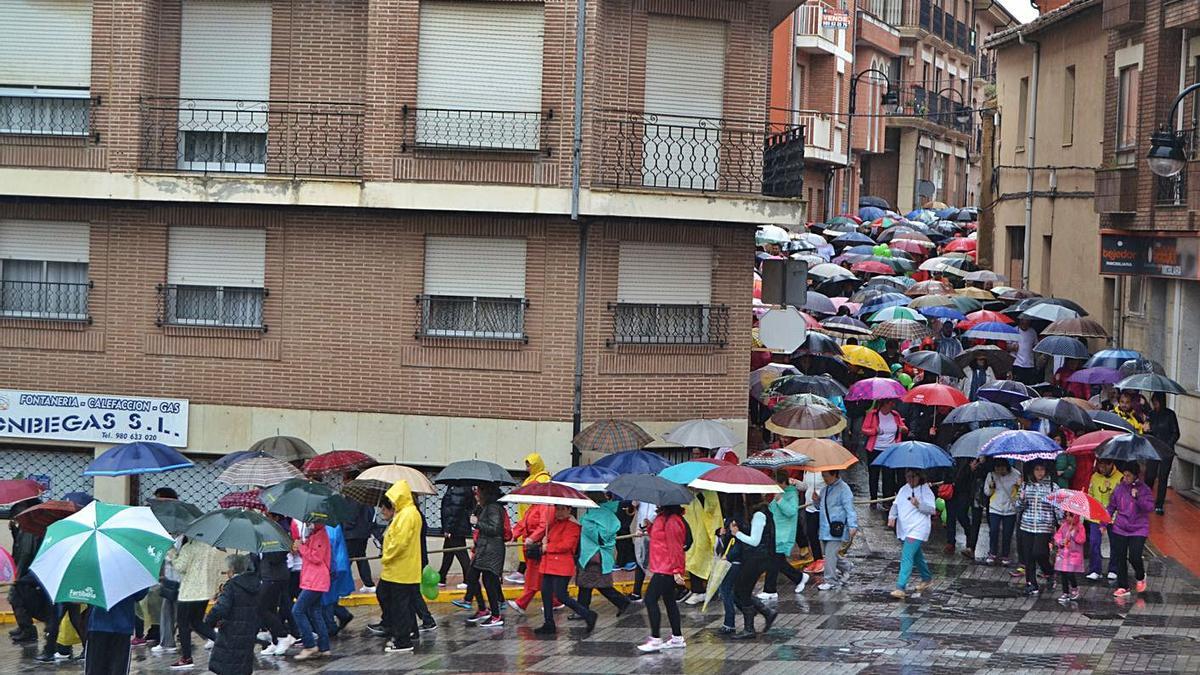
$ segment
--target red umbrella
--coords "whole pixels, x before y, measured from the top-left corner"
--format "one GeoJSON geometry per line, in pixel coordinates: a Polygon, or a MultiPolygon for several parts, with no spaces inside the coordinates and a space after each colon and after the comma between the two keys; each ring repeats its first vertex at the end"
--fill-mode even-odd
{"type": "Polygon", "coordinates": [[[303,467],[303,472],[310,476],[320,476],[358,471],[374,466],[378,463],[375,459],[362,452],[354,450],[336,450],[318,455],[306,461],[303,467]]]}
{"type": "Polygon", "coordinates": [[[947,243],[944,249],[945,252],[967,252],[974,251],[977,246],[976,240],[965,238],[956,238],[947,243]]]}
{"type": "Polygon", "coordinates": [[[1090,453],[1094,454],[1097,447],[1109,439],[1122,434],[1122,432],[1106,429],[1103,429],[1078,436],[1067,448],[1068,453],[1074,455],[1088,454],[1090,453]]]}
{"type": "Polygon", "coordinates": [[[894,274],[895,270],[889,265],[880,261],[872,260],[867,260],[852,264],[851,271],[858,272],[888,275],[894,274]]]}
{"type": "Polygon", "coordinates": [[[71,515],[80,509],[77,505],[69,501],[48,501],[24,510],[13,519],[23,530],[29,532],[35,536],[43,536],[48,526],[71,515]]]}
{"type": "Polygon", "coordinates": [[[1076,514],[1086,519],[1103,524],[1111,522],[1111,517],[1107,510],[1100,502],[1082,491],[1067,489],[1061,489],[1047,495],[1044,499],[1063,511],[1076,514]]]}
{"type": "Polygon", "coordinates": [[[246,491],[229,493],[218,499],[218,505],[222,508],[242,508],[259,510],[266,513],[267,509],[260,496],[258,489],[246,491]]]}
{"type": "Polygon", "coordinates": [[[1001,322],[1007,324],[1012,324],[1013,320],[1006,315],[1001,313],[989,310],[980,310],[966,315],[966,319],[955,326],[961,330],[966,330],[980,323],[993,322],[1001,322]]]}
{"type": "Polygon", "coordinates": [[[45,488],[38,482],[27,479],[0,480],[0,506],[8,506],[40,496],[45,488]]]}
{"type": "Polygon", "coordinates": [[[745,494],[773,494],[783,491],[774,480],[759,470],[741,465],[727,465],[709,471],[690,483],[688,487],[726,493],[745,494]]]}
{"type": "Polygon", "coordinates": [[[921,405],[943,407],[954,407],[966,405],[969,401],[965,395],[957,388],[941,384],[923,384],[915,387],[907,392],[902,401],[921,405]]]}
{"type": "Polygon", "coordinates": [[[567,506],[571,507],[592,508],[598,505],[580,491],[567,485],[551,481],[544,483],[535,482],[516,488],[500,499],[500,501],[518,503],[567,506]]]}
{"type": "Polygon", "coordinates": [[[816,318],[805,312],[799,312],[805,322],[806,328],[808,330],[814,330],[820,332],[824,332],[824,327],[816,318]]]}

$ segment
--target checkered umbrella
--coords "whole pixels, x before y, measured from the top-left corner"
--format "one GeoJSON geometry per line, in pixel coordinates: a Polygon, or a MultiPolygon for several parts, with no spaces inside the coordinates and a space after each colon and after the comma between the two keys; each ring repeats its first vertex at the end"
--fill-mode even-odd
{"type": "Polygon", "coordinates": [[[241,508],[266,511],[266,507],[261,499],[259,490],[255,489],[251,490],[231,493],[225,495],[218,499],[218,505],[222,508],[241,508]]]}
{"type": "Polygon", "coordinates": [[[901,340],[918,340],[929,337],[932,333],[928,326],[924,323],[908,319],[898,319],[884,321],[874,326],[872,333],[876,337],[901,340]]]}
{"type": "Polygon", "coordinates": [[[747,467],[772,470],[795,466],[801,466],[812,463],[812,459],[802,453],[784,448],[771,448],[752,454],[741,465],[747,467]]]}
{"type": "Polygon", "coordinates": [[[601,453],[613,453],[625,450],[642,448],[654,440],[651,435],[635,423],[623,420],[608,419],[593,423],[574,437],[573,444],[581,451],[591,451],[601,453]]]}
{"type": "Polygon", "coordinates": [[[765,425],[768,430],[781,435],[793,438],[823,438],[835,435],[846,427],[846,419],[838,410],[814,405],[790,408],[774,413],[765,425]]]}
{"type": "Polygon", "coordinates": [[[357,502],[371,506],[378,506],[384,502],[387,490],[393,485],[377,479],[355,479],[343,485],[341,492],[347,498],[357,502]]]}
{"type": "Polygon", "coordinates": [[[306,461],[303,467],[303,473],[310,476],[322,476],[334,474],[342,474],[361,470],[378,464],[375,459],[365,453],[354,450],[337,450],[318,455],[306,461]]]}
{"type": "Polygon", "coordinates": [[[234,486],[246,486],[267,487],[275,485],[292,478],[302,478],[303,475],[299,469],[287,463],[269,456],[260,456],[238,462],[230,466],[217,476],[217,481],[234,486]]]}

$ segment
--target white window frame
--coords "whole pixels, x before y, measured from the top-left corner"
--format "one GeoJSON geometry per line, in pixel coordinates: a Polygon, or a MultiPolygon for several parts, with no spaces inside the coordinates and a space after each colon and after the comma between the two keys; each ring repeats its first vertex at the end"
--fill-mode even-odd
{"type": "Polygon", "coordinates": [[[0,102],[0,134],[35,136],[87,137],[91,134],[90,117],[90,89],[86,88],[74,89],[68,88],[16,87],[0,87],[0,99],[20,98],[58,100],[82,100],[84,109],[82,128],[68,130],[48,129],[40,130],[31,128],[27,129],[5,127],[5,118],[2,113],[5,108],[4,104],[0,102]]]}
{"type": "Polygon", "coordinates": [[[162,291],[162,319],[165,324],[175,326],[194,326],[238,329],[265,330],[265,305],[268,294],[265,283],[265,266],[267,231],[260,228],[246,229],[211,227],[171,226],[173,231],[204,231],[202,235],[192,232],[192,237],[201,237],[201,242],[192,254],[200,253],[201,264],[185,265],[183,271],[172,267],[171,239],[173,234],[168,234],[168,253],[167,282],[162,291]],[[228,268],[211,273],[204,263],[214,254],[212,240],[205,241],[203,237],[216,238],[223,246],[234,240],[228,234],[236,231],[243,235],[235,246],[246,246],[246,257],[256,261],[244,269],[228,268]],[[202,317],[180,316],[180,292],[186,293],[212,292],[214,297],[205,308],[208,312],[202,317]],[[249,304],[251,321],[227,321],[227,303],[240,302],[249,304]],[[249,291],[249,295],[239,300],[226,298],[227,294],[249,291]],[[234,278],[227,282],[220,275],[232,275],[234,270],[247,276],[234,278]],[[185,273],[198,268],[189,279],[185,273]],[[205,249],[210,256],[204,258],[205,249]]]}
{"type": "Polygon", "coordinates": [[[51,263],[74,265],[82,265],[84,269],[84,279],[88,279],[90,268],[89,262],[74,262],[47,260],[36,260],[5,258],[0,258],[0,318],[13,319],[40,319],[58,321],[86,321],[90,317],[87,308],[90,292],[90,281],[82,282],[82,312],[76,313],[69,313],[48,311],[45,297],[40,302],[40,308],[33,310],[11,309],[4,303],[3,280],[3,267],[10,262],[41,263],[41,273],[38,281],[32,283],[46,284],[53,283],[48,281],[48,268],[51,263]]]}

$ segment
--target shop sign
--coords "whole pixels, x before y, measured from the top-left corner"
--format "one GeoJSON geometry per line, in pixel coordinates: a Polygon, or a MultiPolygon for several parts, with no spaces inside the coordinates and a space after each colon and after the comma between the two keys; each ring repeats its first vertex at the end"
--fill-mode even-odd
{"type": "Polygon", "coordinates": [[[152,441],[175,447],[185,447],[187,443],[188,421],[188,400],[148,398],[108,395],[44,392],[20,390],[0,390],[0,437],[118,444],[139,441],[152,441]]]}
{"type": "Polygon", "coordinates": [[[1103,234],[1101,239],[1100,274],[1135,275],[1183,279],[1200,279],[1200,237],[1153,237],[1118,234],[1103,234]]]}

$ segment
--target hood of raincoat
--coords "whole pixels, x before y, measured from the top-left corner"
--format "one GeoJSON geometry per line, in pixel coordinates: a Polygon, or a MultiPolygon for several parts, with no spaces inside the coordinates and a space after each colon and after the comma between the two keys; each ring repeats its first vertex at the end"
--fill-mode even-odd
{"type": "MultiPolygon", "coordinates": [[[[539,453],[530,453],[524,458],[529,470],[529,476],[522,482],[522,486],[537,482],[538,483],[545,483],[550,482],[551,478],[550,474],[546,470],[544,461],[539,453]]],[[[523,518],[530,505],[528,504],[520,503],[517,508],[518,520],[523,518]]],[[[519,552],[519,558],[524,561],[524,550],[522,547],[519,552]]]]}
{"type": "Polygon", "coordinates": [[[407,482],[402,480],[395,483],[385,494],[395,509],[395,514],[385,531],[382,549],[380,578],[393,583],[408,584],[419,584],[421,579],[421,541],[422,519],[412,497],[411,489],[407,482]]]}
{"type": "Polygon", "coordinates": [[[583,515],[580,519],[581,531],[578,562],[580,568],[585,567],[592,557],[598,553],[600,557],[601,573],[612,573],[614,562],[615,537],[620,528],[620,523],[617,512],[621,502],[614,500],[600,504],[598,508],[585,509],[583,515]]]}

